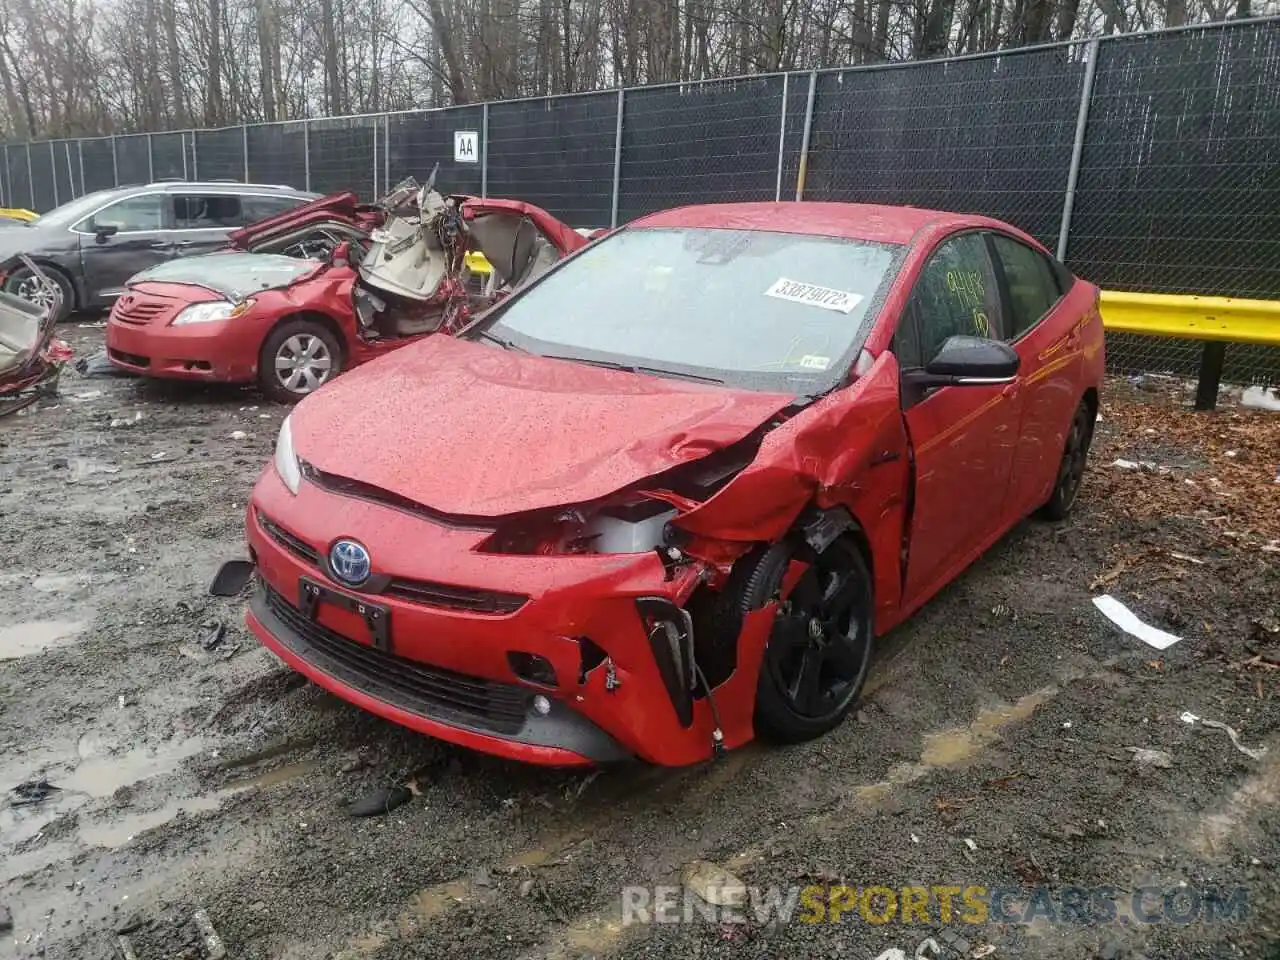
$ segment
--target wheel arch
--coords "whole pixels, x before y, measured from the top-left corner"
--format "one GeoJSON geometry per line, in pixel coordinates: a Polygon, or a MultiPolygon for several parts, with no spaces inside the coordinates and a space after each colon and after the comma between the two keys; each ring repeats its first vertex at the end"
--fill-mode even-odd
{"type": "MultiPolygon", "coordinates": [[[[65,282],[72,295],[72,300],[69,306],[68,313],[78,310],[85,302],[85,293],[81,286],[81,281],[75,277],[69,269],[56,261],[45,256],[37,255],[28,255],[30,260],[44,272],[60,276],[65,282]]],[[[20,267],[16,269],[24,269],[20,267]]]]}
{"type": "Polygon", "coordinates": [[[340,358],[344,366],[349,355],[348,346],[340,324],[330,315],[322,311],[311,309],[291,310],[281,315],[265,332],[262,339],[263,349],[272,335],[282,326],[287,323],[297,321],[314,322],[324,327],[334,338],[341,356],[340,358]]]}

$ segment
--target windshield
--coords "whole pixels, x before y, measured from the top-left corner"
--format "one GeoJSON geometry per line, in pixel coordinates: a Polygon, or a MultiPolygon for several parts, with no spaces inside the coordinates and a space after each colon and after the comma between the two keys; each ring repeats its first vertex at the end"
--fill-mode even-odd
{"type": "Polygon", "coordinates": [[[57,207],[40,217],[38,223],[42,226],[71,226],[109,201],[120,193],[116,188],[90,193],[57,207]]]}
{"type": "Polygon", "coordinates": [[[750,389],[812,395],[828,388],[844,374],[864,341],[903,248],[874,242],[772,232],[698,228],[625,229],[589,248],[516,295],[491,314],[483,335],[539,354],[635,368],[648,372],[715,380],[750,389]]]}

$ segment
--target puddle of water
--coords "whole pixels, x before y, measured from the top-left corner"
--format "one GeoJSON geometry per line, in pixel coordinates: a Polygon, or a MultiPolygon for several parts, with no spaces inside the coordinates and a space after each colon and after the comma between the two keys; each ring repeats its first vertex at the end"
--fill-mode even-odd
{"type": "Polygon", "coordinates": [[[298,778],[312,772],[320,767],[320,763],[316,761],[305,761],[287,765],[254,776],[236,780],[228,786],[227,792],[236,792],[256,787],[266,788],[298,778]]]}
{"type": "Polygon", "coordinates": [[[201,752],[204,746],[203,738],[195,737],[186,740],[167,743],[157,748],[138,747],[121,754],[92,754],[58,783],[64,790],[85,793],[96,798],[109,797],[118,789],[161,774],[172,772],[183,761],[201,752]]]}
{"type": "Polygon", "coordinates": [[[1011,723],[1027,719],[1040,707],[1058,693],[1057,689],[1051,687],[1032,692],[1011,705],[1005,705],[982,711],[968,727],[937,732],[926,736],[921,762],[928,767],[943,767],[955,765],[971,759],[998,738],[1000,730],[1011,723]]]}
{"type": "Polygon", "coordinates": [[[225,798],[235,791],[224,791],[217,793],[174,801],[156,810],[83,826],[78,831],[79,837],[85,844],[113,849],[124,845],[138,834],[165,824],[182,814],[186,815],[217,810],[225,798]]]}
{"type": "Polygon", "coordinates": [[[51,621],[28,622],[0,628],[0,660],[16,659],[69,644],[87,626],[84,621],[51,621]]]}

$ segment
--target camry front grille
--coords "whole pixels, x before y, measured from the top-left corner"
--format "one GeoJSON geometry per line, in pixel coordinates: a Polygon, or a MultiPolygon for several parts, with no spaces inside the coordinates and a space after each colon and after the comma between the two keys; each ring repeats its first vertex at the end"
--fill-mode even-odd
{"type": "Polygon", "coordinates": [[[113,317],[122,322],[139,325],[147,325],[171,307],[171,303],[166,300],[151,298],[133,294],[124,297],[117,301],[112,311],[113,317]]]}

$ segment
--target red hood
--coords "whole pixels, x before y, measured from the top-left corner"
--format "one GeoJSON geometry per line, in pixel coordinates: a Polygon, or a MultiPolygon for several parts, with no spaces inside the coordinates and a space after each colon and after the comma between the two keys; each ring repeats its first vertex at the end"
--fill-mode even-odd
{"type": "Polygon", "coordinates": [[[295,409],[291,423],[296,454],[319,470],[367,483],[447,514],[489,517],[594,500],[681,463],[695,460],[741,439],[795,399],[791,396],[734,390],[547,359],[499,347],[434,336],[352,371],[309,397],[295,409]]]}
{"type": "Polygon", "coordinates": [[[245,250],[286,229],[292,230],[312,223],[340,221],[366,230],[377,222],[378,215],[368,207],[362,207],[357,194],[351,190],[322,197],[233,231],[227,235],[228,244],[238,249],[245,250]]]}

